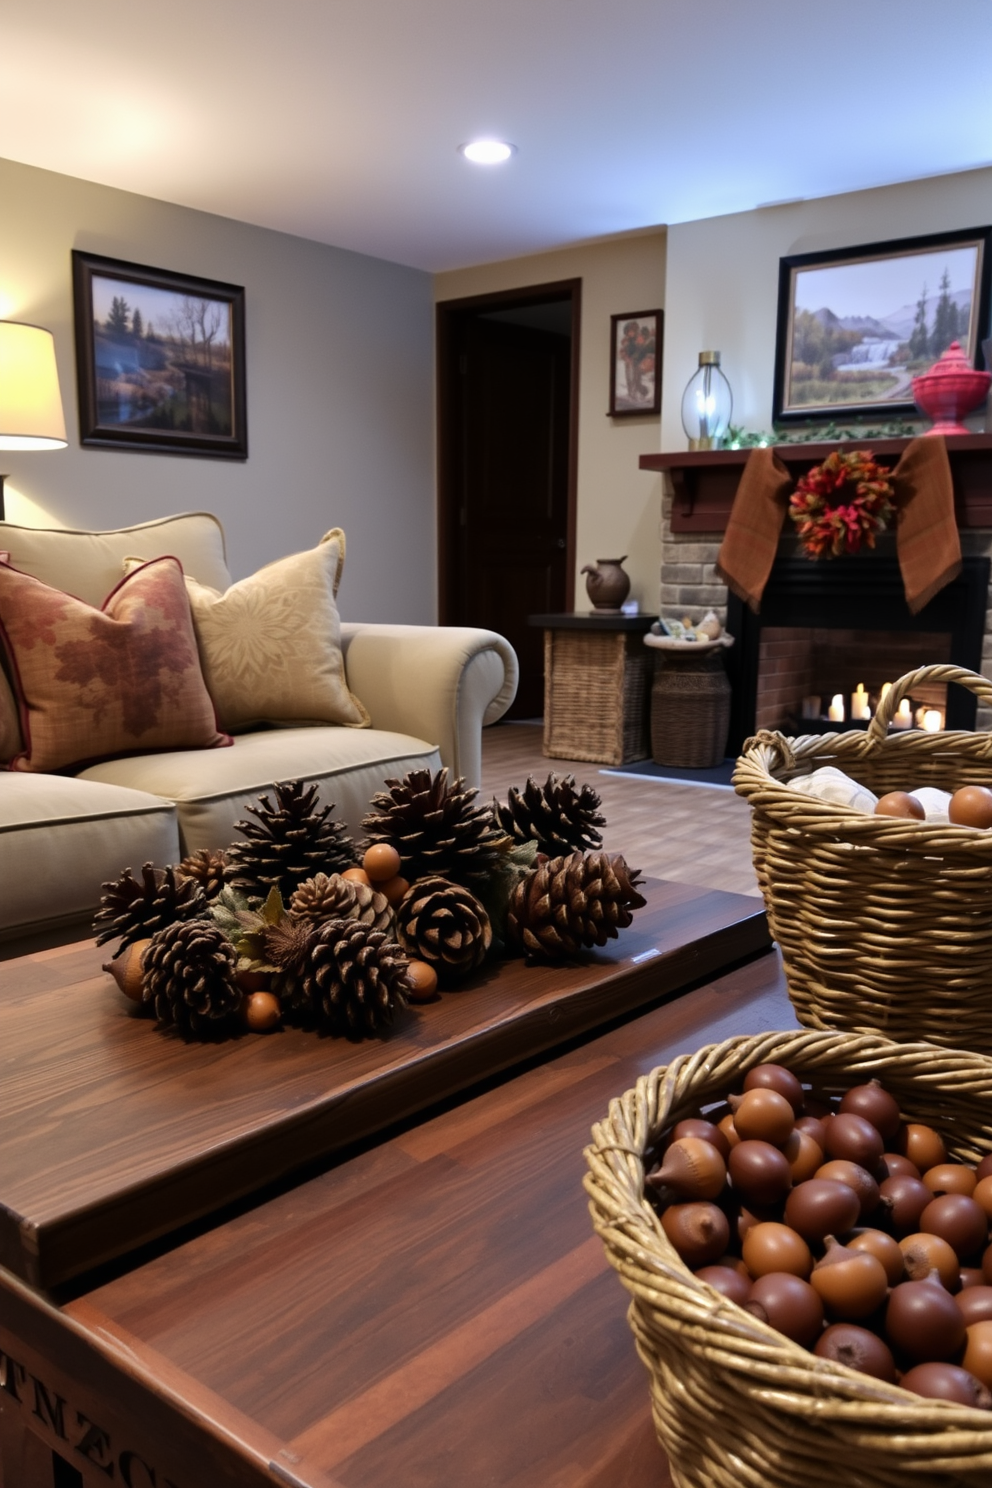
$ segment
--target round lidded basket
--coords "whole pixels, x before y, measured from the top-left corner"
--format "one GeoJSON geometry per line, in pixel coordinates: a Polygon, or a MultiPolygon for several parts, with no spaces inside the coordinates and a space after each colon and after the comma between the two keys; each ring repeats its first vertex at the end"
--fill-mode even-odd
{"type": "Polygon", "coordinates": [[[992,1061],[967,1052],[893,1043],[878,1036],[795,1031],[734,1038],[679,1058],[641,1078],[635,1088],[611,1103],[607,1118],[593,1127],[585,1184],[595,1229],[632,1300],[628,1314],[639,1354],[649,1373],[653,1417],[677,1488],[899,1488],[914,1483],[936,1488],[992,1482],[992,1413],[920,1398],[810,1353],[727,1300],[693,1275],[677,1255],[643,1193],[646,1158],[665,1128],[737,1089],[746,1071],[764,1062],[779,1062],[819,1089],[837,1093],[876,1075],[897,1099],[906,1117],[938,1126],[954,1158],[973,1162],[992,1149],[992,1061]]]}
{"type": "Polygon", "coordinates": [[[747,742],[732,777],[736,789],[752,806],[752,853],[772,935],[781,948],[789,991],[799,1021],[806,1027],[874,1032],[899,1040],[920,1040],[992,1055],[992,831],[869,815],[789,789],[788,780],[832,764],[877,794],[933,786],[953,792],[964,784],[992,785],[992,734],[960,731],[886,733],[901,700],[925,683],[957,682],[992,704],[992,684],[979,675],[949,664],[920,668],[895,682],[866,731],[788,739],[765,731],[747,742]]]}

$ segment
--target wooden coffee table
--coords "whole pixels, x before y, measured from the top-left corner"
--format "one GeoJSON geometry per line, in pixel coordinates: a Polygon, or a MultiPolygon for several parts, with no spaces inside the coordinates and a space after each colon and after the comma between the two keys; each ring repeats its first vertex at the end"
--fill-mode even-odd
{"type": "Polygon", "coordinates": [[[647,1421],[647,1386],[624,1321],[624,1296],[590,1230],[581,1188],[582,1150],[592,1119],[659,1056],[747,1027],[793,1023],[757,900],[670,884],[651,886],[650,903],[620,940],[579,967],[539,971],[513,963],[414,1015],[390,1042],[352,1046],[297,1033],[189,1047],[133,1017],[101,972],[92,946],[0,967],[0,1030],[8,1072],[0,1098],[0,1218],[7,1271],[0,1273],[0,1431],[5,1488],[53,1488],[55,1451],[62,1483],[107,1483],[107,1465],[134,1488],[213,1488],[220,1484],[458,1486],[471,1481],[563,1488],[631,1483],[620,1459],[660,1460],[647,1421]],[[424,1122],[408,1115],[512,1065],[519,1072],[424,1122]],[[307,1159],[326,1157],[362,1136],[363,1148],[295,1187],[292,1173],[307,1159]],[[658,1001],[729,964],[756,955],[740,972],[660,1006],[658,1001]],[[224,1205],[222,1218],[141,1253],[136,1247],[224,1205]],[[589,1042],[576,1038],[652,1002],[654,1010],[589,1042]],[[283,1190],[261,1203],[230,1204],[276,1180],[283,1190]],[[537,1053],[570,1040],[575,1046],[549,1063],[533,1063],[537,1053]],[[106,1280],[91,1269],[128,1251],[106,1280]],[[367,1137],[392,1123],[388,1140],[367,1137]]]}

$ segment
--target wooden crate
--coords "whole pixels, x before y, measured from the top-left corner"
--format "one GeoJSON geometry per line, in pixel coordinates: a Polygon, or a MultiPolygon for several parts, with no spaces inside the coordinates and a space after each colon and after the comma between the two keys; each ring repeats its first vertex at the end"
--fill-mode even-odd
{"type": "Polygon", "coordinates": [[[648,718],[653,659],[639,632],[624,630],[549,629],[545,630],[545,704],[543,749],[545,756],[617,765],[650,757],[648,718]]]}

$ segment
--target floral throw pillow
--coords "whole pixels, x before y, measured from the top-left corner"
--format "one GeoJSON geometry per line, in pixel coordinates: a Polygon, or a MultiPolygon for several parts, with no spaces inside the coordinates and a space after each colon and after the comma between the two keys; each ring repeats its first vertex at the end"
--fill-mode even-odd
{"type": "MultiPolygon", "coordinates": [[[[330,530],[315,548],[274,561],[221,593],[187,576],[186,582],[205,679],[222,727],[237,732],[262,723],[291,724],[330,724],[357,728],[371,726],[368,712],[347,686],[336,597],[344,560],[345,538],[342,529],[330,530]]],[[[140,560],[126,559],[125,566],[140,560]]]]}
{"type": "Polygon", "coordinates": [[[182,570],[176,558],[162,557],[124,578],[99,610],[0,561],[0,632],[18,697],[24,746],[9,763],[10,770],[51,772],[82,766],[100,759],[143,752],[214,747],[232,742],[218,731],[213,706],[202,676],[182,570]]]}

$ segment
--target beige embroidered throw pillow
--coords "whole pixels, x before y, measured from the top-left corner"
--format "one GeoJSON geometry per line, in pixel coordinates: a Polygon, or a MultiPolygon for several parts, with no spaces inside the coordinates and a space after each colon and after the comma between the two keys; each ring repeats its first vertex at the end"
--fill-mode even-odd
{"type": "Polygon", "coordinates": [[[340,643],[340,619],[335,599],[346,550],[343,530],[333,529],[312,549],[273,562],[221,593],[201,584],[187,574],[186,582],[204,675],[222,727],[236,732],[264,722],[287,724],[331,724],[367,728],[371,721],[366,709],[348,689],[340,643]]]}

